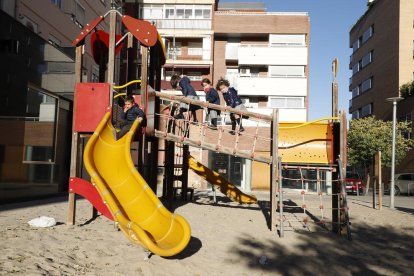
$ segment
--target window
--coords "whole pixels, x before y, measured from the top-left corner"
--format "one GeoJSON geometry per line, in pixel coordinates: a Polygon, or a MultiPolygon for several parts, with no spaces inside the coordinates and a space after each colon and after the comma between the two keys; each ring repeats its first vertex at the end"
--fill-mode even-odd
{"type": "Polygon", "coordinates": [[[359,47],[359,40],[356,40],[353,44],[352,46],[353,50],[354,53],[359,47]]]}
{"type": "Polygon", "coordinates": [[[365,67],[372,62],[372,54],[373,52],[372,51],[370,52],[362,58],[361,63],[361,69],[365,67]]]}
{"type": "Polygon", "coordinates": [[[356,110],[352,112],[352,119],[358,119],[359,117],[359,110],[356,110]]]}
{"type": "Polygon", "coordinates": [[[362,93],[372,88],[372,77],[371,77],[367,79],[362,82],[361,87],[361,93],[362,93]]]}
{"type": "Polygon", "coordinates": [[[373,33],[373,27],[372,25],[363,33],[361,41],[362,44],[366,43],[368,39],[372,37],[373,33]]]}
{"type": "Polygon", "coordinates": [[[304,98],[302,97],[272,97],[269,99],[270,107],[273,108],[303,108],[304,106],[304,98]]]}
{"type": "Polygon", "coordinates": [[[352,91],[352,98],[354,98],[358,96],[359,96],[359,86],[357,86],[353,88],[352,91]]]}
{"type": "Polygon", "coordinates": [[[144,19],[162,19],[163,17],[163,5],[147,5],[143,7],[143,15],[142,15],[144,19]]]}
{"type": "Polygon", "coordinates": [[[168,19],[173,19],[175,15],[175,10],[174,6],[167,6],[166,4],[165,9],[165,18],[168,19]]]}
{"type": "Polygon", "coordinates": [[[360,71],[365,67],[370,64],[373,60],[373,51],[371,51],[367,54],[360,60],[352,66],[352,71],[353,75],[354,75],[360,71]]]}
{"type": "Polygon", "coordinates": [[[358,71],[359,73],[359,62],[355,64],[354,64],[352,68],[352,74],[355,75],[358,71]]]}
{"type": "Polygon", "coordinates": [[[75,15],[74,19],[75,23],[78,27],[82,29],[84,27],[85,23],[85,9],[80,5],[78,1],[75,1],[75,15]]]}
{"type": "Polygon", "coordinates": [[[366,105],[361,108],[360,116],[363,117],[365,117],[372,114],[373,105],[372,103],[367,105],[366,105]]]}
{"type": "Polygon", "coordinates": [[[372,25],[366,30],[365,30],[363,34],[359,38],[354,41],[352,45],[353,51],[354,52],[358,49],[370,39],[373,35],[374,30],[374,26],[372,25]]]}

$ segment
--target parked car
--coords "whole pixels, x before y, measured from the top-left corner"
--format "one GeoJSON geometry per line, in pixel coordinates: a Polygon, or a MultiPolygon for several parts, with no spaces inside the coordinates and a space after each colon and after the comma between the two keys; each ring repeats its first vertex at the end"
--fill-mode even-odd
{"type": "MultiPolygon", "coordinates": [[[[394,187],[394,195],[407,194],[414,194],[414,173],[402,173],[400,174],[395,174],[394,187]]],[[[390,187],[390,181],[389,180],[388,187],[390,187]]]]}
{"type": "Polygon", "coordinates": [[[346,174],[346,178],[345,182],[346,186],[346,192],[350,194],[357,194],[357,186],[359,190],[359,194],[363,194],[363,182],[358,173],[347,172],[346,174]]]}

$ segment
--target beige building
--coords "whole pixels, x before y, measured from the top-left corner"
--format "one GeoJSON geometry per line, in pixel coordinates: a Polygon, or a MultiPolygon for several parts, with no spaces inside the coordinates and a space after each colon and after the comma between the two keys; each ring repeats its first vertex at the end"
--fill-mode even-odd
{"type": "MultiPolygon", "coordinates": [[[[349,89],[353,95],[349,105],[349,113],[352,114],[352,119],[360,118],[373,115],[377,118],[385,120],[392,120],[392,103],[386,101],[387,98],[399,96],[399,89],[402,84],[413,81],[414,75],[414,30],[413,26],[414,18],[414,0],[370,0],[367,10],[355,24],[350,31],[350,45],[352,52],[350,59],[350,67],[352,74],[349,84],[349,89]]],[[[413,97],[409,97],[398,103],[397,119],[412,121],[414,101],[413,97]]],[[[414,171],[414,154],[410,153],[396,170],[397,172],[414,171]]]]}
{"type": "Polygon", "coordinates": [[[162,72],[162,78],[164,81],[162,85],[162,89],[170,89],[169,81],[172,74],[186,75],[193,81],[193,85],[197,90],[201,90],[200,80],[204,77],[210,77],[213,62],[212,55],[212,49],[213,33],[212,26],[214,6],[215,0],[141,0],[140,4],[139,18],[152,22],[156,25],[159,33],[164,41],[167,53],[167,59],[162,72]]]}
{"type": "Polygon", "coordinates": [[[215,82],[221,77],[227,78],[236,89],[247,107],[253,111],[270,114],[272,108],[280,108],[280,121],[306,121],[308,117],[309,58],[309,37],[310,25],[308,13],[299,12],[295,13],[267,12],[264,4],[260,2],[242,3],[237,3],[224,2],[219,4],[214,16],[214,71],[213,78],[215,82]]]}

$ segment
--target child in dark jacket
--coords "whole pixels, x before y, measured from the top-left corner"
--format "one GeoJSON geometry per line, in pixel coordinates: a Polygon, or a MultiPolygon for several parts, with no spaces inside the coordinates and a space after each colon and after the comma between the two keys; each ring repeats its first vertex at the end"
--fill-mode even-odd
{"type": "MultiPolygon", "coordinates": [[[[200,99],[197,95],[195,90],[191,84],[191,82],[189,78],[185,76],[181,77],[177,75],[173,75],[171,78],[170,83],[173,89],[180,89],[183,95],[184,96],[191,99],[198,100],[200,99]]],[[[189,105],[185,103],[181,103],[180,106],[178,115],[176,115],[176,119],[184,119],[184,117],[183,113],[188,111],[188,110],[192,112],[193,119],[196,123],[197,120],[195,111],[200,108],[197,106],[193,106],[189,108],[189,105]]]]}
{"type": "MultiPolygon", "coordinates": [[[[241,98],[237,95],[237,90],[232,87],[230,87],[230,84],[228,80],[222,78],[218,80],[216,87],[217,90],[223,93],[223,97],[226,103],[226,105],[236,109],[243,110],[247,111],[246,107],[243,104],[241,98]]],[[[239,125],[239,131],[241,132],[245,130],[242,126],[241,117],[237,114],[230,113],[230,117],[232,126],[232,130],[230,133],[234,135],[235,133],[236,125],[239,125]]]]}
{"type": "Polygon", "coordinates": [[[141,126],[146,126],[146,121],[145,123],[146,117],[144,112],[135,102],[134,97],[130,95],[126,97],[125,101],[124,110],[124,120],[119,123],[120,132],[116,132],[115,130],[114,135],[116,140],[120,139],[123,136],[129,131],[132,126],[133,123],[137,117],[139,117],[143,118],[143,123],[142,121],[141,126]]]}
{"type": "MultiPolygon", "coordinates": [[[[220,99],[217,91],[211,86],[211,82],[208,78],[204,78],[201,82],[201,84],[203,87],[206,94],[206,101],[213,104],[220,105],[220,99]]],[[[210,109],[208,109],[208,113],[211,125],[213,129],[217,129],[217,123],[218,117],[220,114],[220,110],[210,109]]]]}

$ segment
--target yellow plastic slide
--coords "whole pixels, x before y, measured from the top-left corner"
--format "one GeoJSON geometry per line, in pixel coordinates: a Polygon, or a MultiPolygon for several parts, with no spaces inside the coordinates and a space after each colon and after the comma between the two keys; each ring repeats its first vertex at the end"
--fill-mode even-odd
{"type": "Polygon", "coordinates": [[[92,179],[98,191],[125,235],[133,242],[141,245],[155,254],[162,256],[173,256],[182,251],[187,245],[191,237],[191,230],[187,221],[181,215],[173,214],[166,209],[136,169],[132,161],[130,153],[130,145],[132,138],[140,123],[140,118],[135,121],[130,131],[123,137],[116,141],[113,137],[113,127],[111,121],[111,112],[107,112],[86,145],[84,156],[85,166],[92,179]]]}
{"type": "Polygon", "coordinates": [[[208,168],[199,162],[193,157],[190,155],[188,160],[190,168],[197,174],[206,180],[213,185],[217,186],[220,191],[233,201],[250,204],[257,202],[257,198],[253,195],[246,194],[241,191],[234,185],[224,178],[218,173],[208,168]]]}

